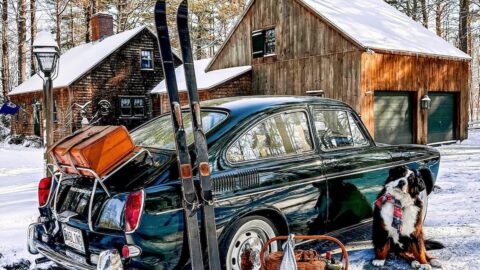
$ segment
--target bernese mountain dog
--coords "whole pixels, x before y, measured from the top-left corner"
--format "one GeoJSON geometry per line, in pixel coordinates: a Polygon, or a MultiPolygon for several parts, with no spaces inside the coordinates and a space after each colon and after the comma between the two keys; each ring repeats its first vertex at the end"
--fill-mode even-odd
{"type": "Polygon", "coordinates": [[[401,257],[405,259],[416,269],[431,269],[431,266],[441,267],[438,261],[428,255],[426,249],[423,232],[423,203],[419,195],[427,188],[420,172],[402,166],[393,168],[389,171],[389,175],[386,181],[383,189],[378,196],[374,207],[373,234],[372,233],[375,255],[375,259],[372,264],[379,267],[384,266],[385,262],[390,251],[394,252],[401,257]]]}

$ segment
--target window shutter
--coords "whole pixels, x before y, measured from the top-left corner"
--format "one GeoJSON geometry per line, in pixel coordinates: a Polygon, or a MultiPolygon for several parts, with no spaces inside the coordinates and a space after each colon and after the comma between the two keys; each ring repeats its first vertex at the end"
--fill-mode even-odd
{"type": "Polygon", "coordinates": [[[256,58],[263,57],[265,53],[265,48],[264,43],[265,45],[265,39],[264,32],[262,31],[257,31],[252,33],[252,44],[253,58],[256,58]]]}

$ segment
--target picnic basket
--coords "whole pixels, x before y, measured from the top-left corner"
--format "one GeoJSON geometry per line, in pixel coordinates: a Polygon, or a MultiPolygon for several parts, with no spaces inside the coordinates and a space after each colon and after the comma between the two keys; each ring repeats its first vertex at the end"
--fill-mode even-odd
{"type": "MultiPolygon", "coordinates": [[[[319,256],[314,250],[307,251],[303,251],[295,250],[295,258],[297,262],[297,270],[323,270],[327,269],[326,261],[319,256]]],[[[284,253],[280,251],[269,253],[265,258],[265,253],[271,244],[276,241],[288,240],[288,236],[280,236],[268,240],[263,246],[260,253],[261,270],[279,270],[281,265],[284,253]]],[[[348,270],[349,263],[348,260],[348,254],[345,246],[337,239],[329,236],[318,235],[314,236],[294,236],[294,240],[307,240],[330,241],[336,243],[340,248],[342,252],[340,261],[344,263],[344,270],[348,270]]]]}

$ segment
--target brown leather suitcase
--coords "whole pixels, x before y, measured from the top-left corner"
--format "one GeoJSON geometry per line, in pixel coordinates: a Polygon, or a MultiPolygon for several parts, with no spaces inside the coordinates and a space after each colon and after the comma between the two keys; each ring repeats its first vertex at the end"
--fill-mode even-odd
{"type": "Polygon", "coordinates": [[[76,170],[75,167],[87,168],[92,170],[101,177],[107,174],[120,164],[124,159],[133,154],[135,147],[134,143],[126,128],[122,126],[93,126],[82,129],[63,139],[53,146],[49,152],[52,159],[59,165],[66,165],[66,173],[79,174],[86,176],[93,176],[93,174],[84,170],[76,170]]]}

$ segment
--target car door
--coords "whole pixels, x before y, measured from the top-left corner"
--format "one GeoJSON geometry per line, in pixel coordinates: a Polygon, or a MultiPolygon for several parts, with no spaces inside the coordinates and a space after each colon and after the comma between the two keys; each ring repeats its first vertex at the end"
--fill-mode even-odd
{"type": "MultiPolygon", "coordinates": [[[[218,213],[225,213],[222,217],[226,223],[231,215],[222,210],[222,205],[235,206],[236,214],[244,212],[250,214],[265,208],[278,209],[288,222],[291,232],[300,233],[308,233],[311,228],[316,228],[318,233],[324,232],[327,208],[326,189],[326,184],[323,180],[321,162],[315,148],[316,144],[312,131],[312,123],[310,119],[310,112],[304,107],[300,107],[270,114],[256,120],[241,130],[228,146],[225,155],[225,168],[223,174],[231,175],[230,179],[237,179],[234,190],[225,192],[230,193],[225,200],[220,200],[220,205],[217,209],[218,213]],[[253,185],[247,184],[252,182],[251,178],[255,180],[253,185]]],[[[219,174],[215,174],[216,182],[231,187],[219,174]]]]}
{"type": "Polygon", "coordinates": [[[352,111],[345,108],[334,109],[314,108],[313,113],[316,134],[320,143],[320,149],[324,164],[324,172],[328,185],[328,210],[327,231],[335,231],[349,226],[358,225],[372,217],[373,205],[377,195],[380,191],[388,173],[387,166],[391,159],[389,152],[381,148],[377,148],[357,115],[352,111]]]}

